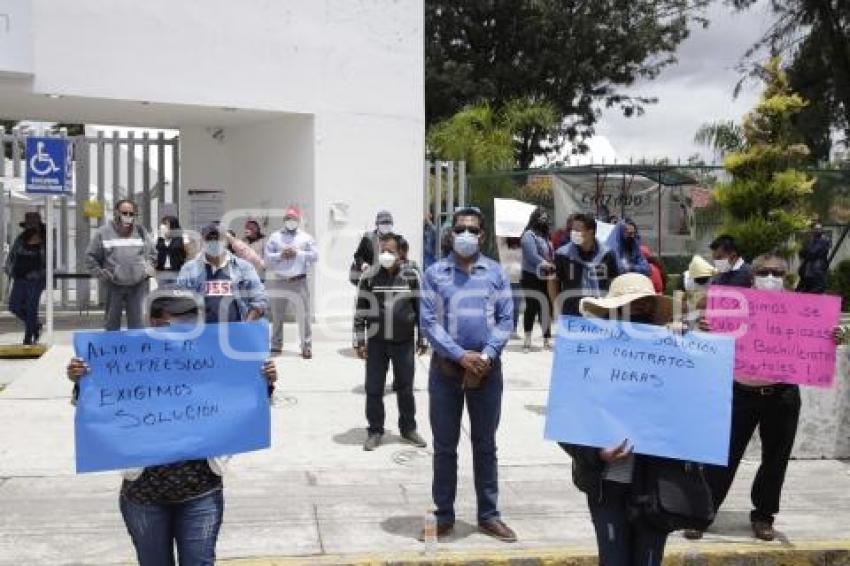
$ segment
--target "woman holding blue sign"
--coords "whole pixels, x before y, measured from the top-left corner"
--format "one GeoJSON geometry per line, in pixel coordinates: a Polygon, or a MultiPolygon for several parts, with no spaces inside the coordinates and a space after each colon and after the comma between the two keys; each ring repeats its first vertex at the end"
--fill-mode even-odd
{"type": "MultiPolygon", "coordinates": [[[[176,545],[179,564],[184,565],[212,565],[215,561],[215,547],[223,518],[224,506],[222,477],[229,457],[216,457],[146,467],[142,469],[124,470],[120,496],[120,509],[141,566],[157,566],[174,564],[174,549],[176,545]]],[[[190,292],[173,290],[160,293],[151,303],[149,317],[151,327],[163,327],[179,324],[197,325],[202,300],[190,292]]],[[[79,381],[90,372],[83,359],[75,358],[67,366],[67,376],[75,385],[75,399],[79,381]]],[[[277,378],[275,364],[269,359],[263,366],[262,373],[268,383],[268,389],[270,398],[277,378]]]]}
{"type": "MultiPolygon", "coordinates": [[[[573,480],[577,488],[587,495],[588,506],[596,533],[600,564],[606,566],[651,565],[661,565],[668,533],[690,524],[700,515],[714,515],[709,491],[700,467],[680,461],[635,454],[627,438],[618,445],[605,448],[559,443],[573,459],[573,480]],[[663,483],[675,484],[681,508],[675,509],[664,506],[663,483]]],[[[603,298],[587,297],[581,300],[580,309],[583,316],[665,326],[671,321],[672,305],[670,298],[656,294],[651,280],[644,275],[631,273],[618,276],[612,281],[608,294],[603,298]]]]}

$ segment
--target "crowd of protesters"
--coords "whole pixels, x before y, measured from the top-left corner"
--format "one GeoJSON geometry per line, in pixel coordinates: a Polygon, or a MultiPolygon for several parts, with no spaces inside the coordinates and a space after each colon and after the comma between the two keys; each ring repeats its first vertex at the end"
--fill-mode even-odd
{"type": "MultiPolygon", "coordinates": [[[[381,210],[358,244],[349,270],[349,280],[356,286],[353,316],[353,349],[364,362],[366,451],[377,451],[385,436],[384,391],[391,366],[401,440],[420,449],[429,446],[417,427],[414,395],[415,357],[431,351],[427,388],[433,453],[432,491],[438,539],[454,531],[459,442],[465,405],[469,420],[479,532],[508,543],[519,538],[500,515],[496,435],[500,420],[503,393],[502,352],[512,336],[522,338],[522,351],[531,352],[533,327],[539,322],[546,350],[551,347],[553,319],[561,315],[623,320],[690,331],[713,331],[705,315],[707,289],[714,284],[782,293],[790,270],[786,259],[770,252],[747,262],[733,236],[720,235],[709,246],[712,261],[694,255],[674,295],[663,295],[669,279],[661,262],[643,242],[637,225],[629,219],[617,220],[605,241],[597,235],[598,220],[590,214],[573,214],[565,228],[554,232],[549,212],[537,207],[520,237],[504,241],[502,263],[485,255],[486,217],[477,207],[455,209],[442,237],[428,217],[423,222],[423,237],[431,248],[423,254],[424,271],[408,255],[409,247],[389,211],[381,210]],[[524,335],[515,335],[521,317],[524,335]]],[[[96,232],[86,251],[86,265],[106,290],[105,329],[118,330],[125,312],[128,328],[165,325],[190,319],[206,324],[271,319],[270,352],[279,355],[283,344],[282,325],[289,308],[296,314],[302,358],[312,359],[311,310],[308,277],[319,256],[314,238],[304,230],[301,211],[287,208],[282,227],[265,234],[260,221],[248,218],[241,238],[213,222],[200,228],[200,242],[193,243],[175,217],[163,217],[156,240],[138,222],[136,204],[126,199],[116,204],[113,218],[96,232]],[[152,303],[145,300],[153,277],[163,290],[152,303]]],[[[224,511],[221,477],[225,462],[213,458],[150,467],[124,473],[119,506],[141,564],[172,563],[175,545],[182,563],[212,563],[224,511]],[[200,523],[209,526],[202,538],[188,536],[200,523]]],[[[750,519],[754,536],[768,542],[776,537],[773,526],[795,437],[801,405],[799,387],[735,374],[733,392],[729,465],[699,467],[716,513],[725,500],[746,447],[756,428],[761,432],[762,458],[753,486],[750,519]]],[[[669,530],[635,515],[633,501],[644,496],[639,478],[658,472],[660,460],[635,454],[627,438],[619,445],[601,448],[561,444],[572,459],[574,485],[586,495],[602,564],[661,564],[669,530]]],[[[26,343],[38,340],[37,300],[44,288],[44,228],[39,218],[28,216],[5,269],[14,277],[14,313],[26,322],[26,343]]],[[[799,292],[823,292],[829,242],[817,224],[801,253],[799,292]]],[[[77,384],[89,371],[80,359],[70,361],[67,376],[77,384]]],[[[272,395],[277,372],[271,359],[262,369],[272,395]]],[[[686,538],[701,538],[703,529],[689,529],[686,538]]]]}

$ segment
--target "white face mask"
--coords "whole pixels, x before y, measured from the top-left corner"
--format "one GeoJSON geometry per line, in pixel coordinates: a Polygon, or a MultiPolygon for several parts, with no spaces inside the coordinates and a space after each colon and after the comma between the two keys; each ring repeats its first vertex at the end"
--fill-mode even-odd
{"type": "Polygon", "coordinates": [[[206,254],[212,257],[219,257],[223,254],[224,250],[224,242],[217,240],[213,240],[209,241],[206,241],[204,246],[206,254]]]}
{"type": "Polygon", "coordinates": [[[584,241],[584,236],[582,232],[576,230],[572,230],[570,234],[570,239],[573,244],[578,245],[582,245],[584,241]]]}
{"type": "Polygon", "coordinates": [[[722,259],[715,259],[713,262],[715,268],[718,273],[725,273],[731,270],[731,264],[729,259],[724,258],[722,259]]]}
{"type": "Polygon", "coordinates": [[[396,255],[390,252],[383,252],[378,256],[379,263],[383,268],[388,270],[395,265],[396,259],[396,255]]]}
{"type": "Polygon", "coordinates": [[[377,225],[377,230],[379,234],[383,235],[387,234],[392,233],[394,226],[392,223],[382,223],[377,225]]]}
{"type": "Polygon", "coordinates": [[[119,216],[121,223],[125,226],[129,226],[133,224],[134,222],[134,216],[129,214],[119,214],[119,216]]]}
{"type": "Polygon", "coordinates": [[[459,234],[454,234],[453,243],[453,251],[463,258],[469,258],[475,255],[479,250],[479,236],[467,231],[465,231],[459,234]]]}
{"type": "Polygon", "coordinates": [[[756,276],[754,280],[754,288],[759,290],[772,291],[781,291],[784,287],[784,282],[782,278],[771,275],[766,276],[756,276]]]}
{"type": "Polygon", "coordinates": [[[285,220],[284,224],[285,228],[289,231],[294,231],[298,229],[299,223],[297,220],[291,219],[287,219],[289,220],[285,220]]]}

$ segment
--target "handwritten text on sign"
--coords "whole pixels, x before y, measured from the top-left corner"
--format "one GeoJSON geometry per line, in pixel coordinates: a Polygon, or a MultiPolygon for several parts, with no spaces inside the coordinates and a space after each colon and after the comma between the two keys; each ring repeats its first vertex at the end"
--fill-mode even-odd
{"type": "Polygon", "coordinates": [[[268,448],[270,444],[270,419],[266,383],[261,374],[262,361],[267,355],[267,324],[262,322],[205,325],[197,334],[184,327],[181,332],[154,329],[117,332],[79,332],[74,335],[75,353],[89,365],[91,371],[81,382],[75,425],[77,472],[85,472],[148,466],[268,448]]]}
{"type": "Polygon", "coordinates": [[[832,334],[840,319],[840,299],[833,296],[756,290],[731,287],[711,286],[708,293],[707,316],[712,331],[736,336],[735,375],[778,382],[827,387],[832,386],[835,368],[836,348],[832,334]]]}
{"type": "Polygon", "coordinates": [[[545,433],[547,439],[574,444],[604,448],[616,446],[626,439],[633,443],[636,453],[723,465],[727,464],[731,415],[733,343],[731,338],[697,333],[674,335],[662,327],[574,317],[563,317],[557,340],[552,372],[545,433]]]}

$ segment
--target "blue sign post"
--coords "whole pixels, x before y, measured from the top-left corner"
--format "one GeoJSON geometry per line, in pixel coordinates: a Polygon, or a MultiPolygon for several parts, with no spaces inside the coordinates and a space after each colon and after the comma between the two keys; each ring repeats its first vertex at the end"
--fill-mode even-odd
{"type": "Polygon", "coordinates": [[[72,165],[71,144],[67,138],[49,137],[28,137],[26,145],[26,192],[33,194],[58,195],[66,195],[72,193],[72,165]]]}

